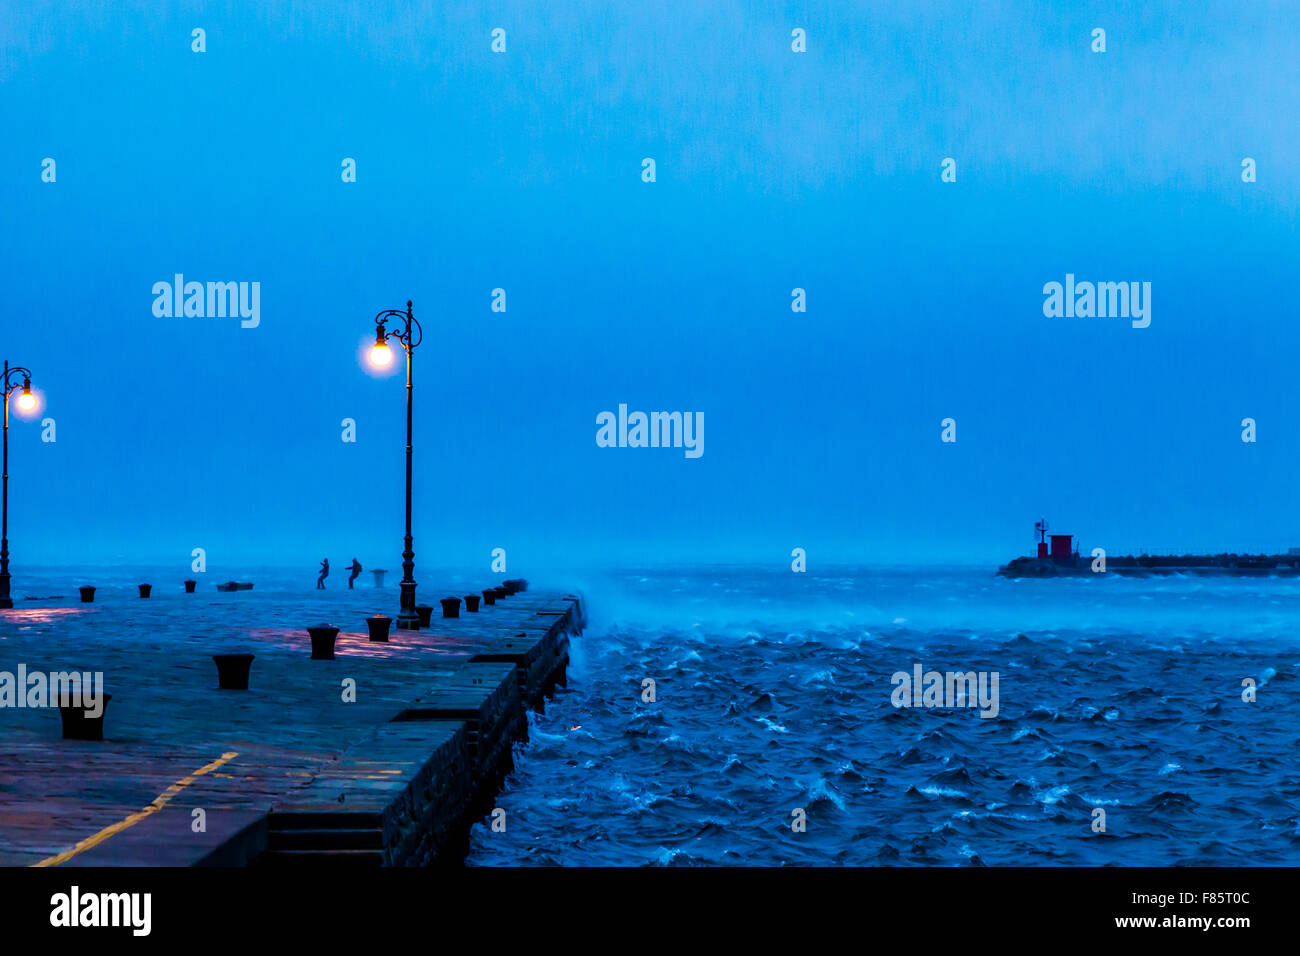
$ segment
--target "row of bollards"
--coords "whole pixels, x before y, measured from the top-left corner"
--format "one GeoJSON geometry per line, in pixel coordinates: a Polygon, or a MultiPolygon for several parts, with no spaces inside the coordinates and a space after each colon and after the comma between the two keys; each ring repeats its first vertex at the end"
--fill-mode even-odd
{"type": "MultiPolygon", "coordinates": [[[[478,612],[481,599],[484,605],[493,605],[497,601],[526,589],[528,583],[523,579],[511,579],[496,587],[484,590],[478,594],[466,595],[463,599],[467,612],[478,612]]],[[[340,629],[326,623],[307,628],[312,644],[311,660],[335,660],[335,642],[340,629]]],[[[366,618],[370,642],[388,642],[392,619],[381,614],[366,618]]],[[[459,618],[462,599],[457,597],[448,597],[440,600],[444,618],[459,618]]],[[[416,605],[416,610],[421,628],[431,627],[433,607],[429,605],[416,605]]]]}
{"type": "MultiPolygon", "coordinates": [[[[509,579],[501,585],[481,592],[484,605],[493,605],[497,599],[526,589],[527,583],[525,579],[509,579]]],[[[460,598],[449,597],[441,600],[444,617],[459,617],[460,598]]],[[[416,610],[420,617],[421,627],[429,626],[432,614],[432,607],[427,605],[417,605],[416,610]]],[[[79,588],[81,603],[93,603],[96,590],[95,586],[81,586],[79,588]]],[[[467,612],[477,612],[480,599],[478,595],[467,595],[464,599],[467,612]]],[[[138,585],[140,598],[151,598],[152,584],[143,583],[138,585]]],[[[193,580],[184,580],[185,593],[190,594],[195,593],[197,582],[193,580]]]]}
{"type": "MultiPolygon", "coordinates": [[[[479,594],[465,595],[464,602],[466,611],[472,613],[478,612],[481,600],[484,605],[493,605],[498,601],[525,588],[527,583],[521,579],[506,581],[503,585],[484,590],[479,594]]],[[[448,597],[441,600],[444,618],[459,618],[461,599],[456,597],[448,597]]],[[[421,626],[429,626],[422,613],[421,614],[421,626]]],[[[417,606],[417,612],[421,611],[421,606],[417,606]]]]}
{"type": "MultiPolygon", "coordinates": [[[[107,705],[113,695],[104,693],[98,715],[88,714],[82,702],[74,706],[70,697],[61,698],[59,704],[63,738],[67,739],[103,741],[103,723],[107,705]]],[[[250,653],[227,653],[211,655],[217,667],[219,690],[247,690],[254,655],[250,653]]],[[[307,628],[311,641],[311,660],[335,660],[335,641],[340,629],[325,623],[307,628]]],[[[482,602],[489,606],[528,587],[524,579],[511,579],[499,586],[481,591],[482,602]]],[[[381,614],[366,618],[370,642],[388,642],[392,619],[381,614]]],[[[444,618],[458,618],[462,598],[448,597],[441,600],[444,618]]],[[[421,627],[431,626],[433,608],[428,605],[416,605],[421,627]]],[[[478,612],[481,595],[473,594],[463,598],[467,611],[478,612]]],[[[91,585],[79,588],[83,602],[93,602],[95,590],[91,585]]],[[[139,584],[140,598],[151,597],[151,584],[139,584]]],[[[185,581],[186,593],[194,593],[195,581],[185,581]]]]}
{"type": "MultiPolygon", "coordinates": [[[[93,586],[79,586],[80,597],[81,603],[93,603],[97,588],[93,586]]],[[[139,598],[151,598],[152,585],[147,583],[138,584],[139,598]]],[[[185,593],[195,593],[196,581],[186,579],[184,583],[185,593]]]]}
{"type": "MultiPolygon", "coordinates": [[[[494,605],[498,600],[517,592],[518,588],[512,588],[507,585],[522,583],[511,581],[504,585],[484,590],[479,594],[466,595],[463,600],[466,611],[470,613],[477,613],[481,602],[485,605],[494,605]]],[[[462,599],[457,597],[448,597],[440,600],[444,618],[459,618],[462,599]]],[[[416,609],[422,627],[428,627],[431,623],[432,607],[427,605],[417,605],[416,609]]]]}

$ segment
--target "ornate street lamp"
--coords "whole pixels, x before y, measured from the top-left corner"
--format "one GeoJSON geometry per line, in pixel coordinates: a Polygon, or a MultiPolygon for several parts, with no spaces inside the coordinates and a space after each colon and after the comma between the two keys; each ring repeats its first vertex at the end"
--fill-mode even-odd
{"type": "Polygon", "coordinates": [[[376,315],[376,340],[369,353],[369,360],[372,365],[381,369],[391,366],[394,357],[389,344],[389,339],[394,339],[404,348],[406,356],[406,465],[405,532],[403,558],[403,577],[400,583],[400,609],[396,624],[398,629],[419,630],[420,624],[416,604],[416,583],[413,577],[414,559],[411,516],[412,510],[412,353],[422,340],[422,329],[413,316],[412,303],[408,300],[406,310],[385,310],[376,315]],[[386,325],[390,319],[403,322],[403,331],[387,332],[386,325]]]}
{"type": "Polygon", "coordinates": [[[9,416],[9,399],[11,392],[19,390],[16,377],[22,376],[21,390],[16,402],[19,412],[32,412],[37,407],[37,401],[30,388],[30,371],[23,367],[10,367],[6,359],[3,368],[3,467],[2,490],[0,494],[0,609],[12,609],[13,603],[10,593],[9,553],[7,535],[8,440],[9,416]]]}

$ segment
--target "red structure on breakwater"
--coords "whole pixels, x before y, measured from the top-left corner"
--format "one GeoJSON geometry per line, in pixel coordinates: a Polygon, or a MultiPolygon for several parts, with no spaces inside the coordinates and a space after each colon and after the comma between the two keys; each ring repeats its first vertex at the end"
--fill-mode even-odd
{"type": "Polygon", "coordinates": [[[1081,558],[1077,540],[1073,534],[1050,534],[1047,521],[1041,520],[1035,523],[1036,555],[1017,557],[997,570],[999,575],[1016,578],[1097,575],[1109,573],[1132,576],[1163,574],[1292,575],[1300,574],[1300,549],[1293,549],[1287,554],[1240,554],[1236,553],[1164,555],[1108,555],[1100,548],[1081,558]]]}
{"type": "Polygon", "coordinates": [[[1069,534],[1049,534],[1047,521],[1042,519],[1034,525],[1037,538],[1037,559],[1049,560],[1061,565],[1072,564],[1077,555],[1074,551],[1074,536],[1069,534]],[[1050,538],[1050,552],[1048,542],[1050,538]]]}

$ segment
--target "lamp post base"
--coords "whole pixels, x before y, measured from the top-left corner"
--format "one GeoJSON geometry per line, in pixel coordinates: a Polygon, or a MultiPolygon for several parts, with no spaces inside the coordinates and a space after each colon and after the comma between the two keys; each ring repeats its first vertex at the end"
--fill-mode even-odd
{"type": "Polygon", "coordinates": [[[400,630],[420,630],[420,621],[416,606],[416,582],[408,580],[403,580],[400,585],[400,607],[399,614],[395,622],[396,628],[400,630]]]}
{"type": "Polygon", "coordinates": [[[14,605],[10,595],[10,575],[7,571],[0,574],[0,609],[12,609],[14,605]]]}

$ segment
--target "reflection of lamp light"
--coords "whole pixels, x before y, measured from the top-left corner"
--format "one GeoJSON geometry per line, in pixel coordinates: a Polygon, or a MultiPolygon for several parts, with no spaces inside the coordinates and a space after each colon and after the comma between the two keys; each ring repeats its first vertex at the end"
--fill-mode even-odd
{"type": "Polygon", "coordinates": [[[20,410],[25,412],[32,411],[37,405],[36,397],[30,392],[30,380],[25,380],[22,390],[17,400],[17,405],[20,410]]]}

